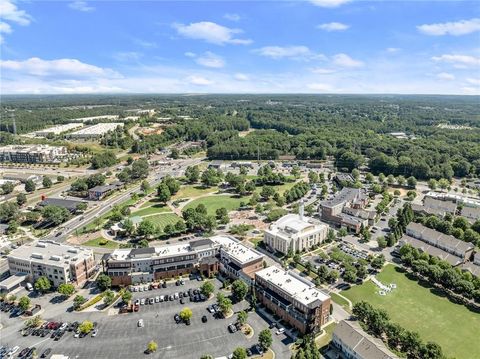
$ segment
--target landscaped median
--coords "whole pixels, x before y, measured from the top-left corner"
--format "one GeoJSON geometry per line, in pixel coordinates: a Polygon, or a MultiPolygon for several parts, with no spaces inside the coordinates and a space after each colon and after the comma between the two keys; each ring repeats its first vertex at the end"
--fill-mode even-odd
{"type": "Polygon", "coordinates": [[[77,311],[81,311],[97,303],[102,300],[105,294],[106,293],[102,292],[91,299],[89,300],[78,308],[77,311]]]}

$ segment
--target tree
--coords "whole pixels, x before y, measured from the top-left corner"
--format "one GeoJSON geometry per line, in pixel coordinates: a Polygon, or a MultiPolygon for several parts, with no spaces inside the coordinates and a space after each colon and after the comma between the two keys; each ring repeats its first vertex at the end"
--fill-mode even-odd
{"type": "Polygon", "coordinates": [[[436,189],[438,184],[436,180],[434,179],[430,179],[428,182],[428,187],[433,190],[435,190],[436,189]]]}
{"type": "Polygon", "coordinates": [[[79,325],[78,330],[80,333],[84,333],[86,334],[92,331],[94,327],[93,323],[91,321],[85,320],[79,325]]]}
{"type": "Polygon", "coordinates": [[[96,284],[99,289],[103,291],[104,291],[110,288],[112,283],[111,278],[107,275],[103,273],[99,274],[96,280],[96,284]]]}
{"type": "Polygon", "coordinates": [[[295,177],[295,179],[299,179],[301,174],[300,172],[300,168],[297,166],[293,166],[290,172],[291,175],[295,177]]]}
{"type": "Polygon", "coordinates": [[[247,353],[245,348],[241,347],[237,347],[233,352],[232,359],[246,359],[247,357],[247,353]]]}
{"type": "Polygon", "coordinates": [[[266,200],[267,200],[275,194],[275,190],[273,187],[269,186],[263,186],[260,194],[263,199],[266,200]]]}
{"type": "Polygon", "coordinates": [[[188,166],[186,169],[185,173],[185,177],[186,177],[188,182],[190,183],[194,183],[198,182],[200,175],[199,167],[197,166],[188,166]]]}
{"type": "Polygon", "coordinates": [[[82,212],[86,210],[88,206],[87,203],[83,202],[76,204],[76,210],[78,211],[82,211],[82,212]]]}
{"type": "Polygon", "coordinates": [[[18,230],[19,225],[17,221],[12,219],[8,223],[7,233],[10,234],[15,234],[18,230]]]}
{"type": "Polygon", "coordinates": [[[318,174],[314,171],[309,171],[308,175],[309,181],[310,184],[314,184],[319,182],[319,178],[318,174]]]}
{"type": "Polygon", "coordinates": [[[63,182],[65,179],[65,177],[61,175],[58,175],[57,178],[57,182],[63,182]]]}
{"type": "Polygon", "coordinates": [[[193,314],[191,309],[187,307],[185,307],[180,311],[179,315],[182,320],[186,322],[190,320],[193,314]]]}
{"type": "Polygon", "coordinates": [[[205,295],[208,298],[214,292],[215,288],[212,282],[210,281],[205,281],[200,288],[200,290],[204,296],[205,295]]]}
{"type": "Polygon", "coordinates": [[[215,213],[216,213],[216,218],[219,219],[220,219],[225,216],[228,216],[228,212],[226,208],[224,207],[220,208],[218,208],[215,213]]]}
{"type": "Polygon", "coordinates": [[[50,188],[53,184],[52,180],[47,176],[44,176],[42,181],[43,187],[48,188],[50,188]]]}
{"type": "Polygon", "coordinates": [[[411,176],[407,178],[407,183],[408,187],[413,188],[413,189],[416,188],[417,182],[416,178],[412,176],[411,176]]]}
{"type": "Polygon", "coordinates": [[[80,295],[76,295],[73,301],[73,308],[76,310],[78,310],[81,306],[82,305],[87,301],[87,299],[80,295]]]}
{"type": "Polygon", "coordinates": [[[18,305],[22,310],[26,311],[30,306],[31,301],[30,300],[27,296],[22,296],[19,300],[18,305]]]}
{"type": "Polygon", "coordinates": [[[27,198],[25,194],[23,193],[19,193],[16,198],[16,201],[19,206],[23,206],[27,201],[27,198]]]}
{"type": "Polygon", "coordinates": [[[374,181],[374,177],[372,173],[371,174],[370,172],[365,175],[365,180],[370,183],[372,183],[374,181]]]}
{"type": "Polygon", "coordinates": [[[12,202],[2,202],[4,203],[0,203],[0,221],[5,222],[7,222],[18,217],[18,206],[16,203],[12,202]]]}
{"type": "Polygon", "coordinates": [[[379,248],[386,248],[387,246],[387,242],[384,236],[379,236],[377,239],[377,243],[379,248]]]}
{"type": "Polygon", "coordinates": [[[25,321],[25,326],[29,328],[35,328],[39,327],[42,323],[43,321],[40,315],[37,315],[25,321]]]}
{"type": "Polygon", "coordinates": [[[122,301],[125,303],[129,303],[132,298],[132,293],[130,291],[126,290],[124,290],[121,295],[122,301]]]}
{"type": "Polygon", "coordinates": [[[11,182],[6,182],[1,186],[3,194],[8,194],[13,192],[15,185],[11,182]]]}
{"type": "Polygon", "coordinates": [[[114,292],[109,289],[107,290],[106,290],[103,297],[103,301],[106,306],[108,306],[114,302],[115,296],[114,292]]]}
{"type": "Polygon", "coordinates": [[[186,231],[187,229],[185,222],[182,220],[178,220],[175,224],[175,229],[178,233],[182,233],[186,231]]]}
{"type": "Polygon", "coordinates": [[[450,185],[450,183],[447,179],[443,178],[438,181],[438,186],[443,190],[447,189],[450,185]]]}
{"type": "Polygon", "coordinates": [[[142,181],[141,185],[141,189],[145,194],[149,191],[151,187],[148,181],[144,180],[145,181],[142,181]]]}
{"type": "Polygon", "coordinates": [[[218,172],[212,168],[209,168],[203,172],[201,178],[201,182],[207,187],[215,186],[219,183],[221,179],[218,172]]]}
{"type": "Polygon", "coordinates": [[[347,267],[345,271],[343,276],[344,280],[348,282],[353,283],[357,281],[357,274],[354,268],[350,267],[347,267]]]}
{"type": "Polygon", "coordinates": [[[118,162],[116,157],[114,153],[110,152],[106,151],[108,152],[104,152],[96,154],[92,157],[91,162],[93,169],[96,169],[108,167],[115,165],[118,162]]]}
{"type": "Polygon", "coordinates": [[[223,294],[224,293],[219,292],[218,294],[217,292],[217,302],[221,310],[224,314],[226,314],[231,311],[232,307],[232,303],[230,299],[225,297],[223,294]]]}
{"type": "Polygon", "coordinates": [[[240,279],[236,279],[232,284],[232,294],[236,301],[239,302],[244,299],[247,294],[249,289],[247,284],[242,280],[240,279]]]}
{"type": "Polygon", "coordinates": [[[36,281],[34,285],[37,290],[43,293],[45,293],[50,290],[52,285],[51,284],[50,280],[45,276],[40,276],[36,281]]]}
{"type": "Polygon", "coordinates": [[[271,333],[269,329],[263,329],[259,334],[259,344],[266,350],[271,346],[273,341],[271,333]]]}
{"type": "Polygon", "coordinates": [[[57,289],[58,293],[59,293],[66,297],[69,297],[75,293],[75,288],[73,284],[69,283],[63,283],[59,285],[57,289]]]}
{"type": "Polygon", "coordinates": [[[137,233],[141,236],[148,238],[154,234],[155,232],[156,234],[156,228],[155,224],[151,221],[147,219],[143,219],[138,226],[137,231],[137,233]]]}
{"type": "Polygon", "coordinates": [[[171,196],[171,193],[168,187],[165,183],[161,183],[157,188],[157,194],[158,198],[160,201],[165,203],[170,200],[171,196]]]}
{"type": "Polygon", "coordinates": [[[36,187],[36,185],[34,181],[30,179],[25,182],[25,191],[30,193],[35,191],[36,187]]]}
{"type": "Polygon", "coordinates": [[[153,340],[149,342],[147,346],[147,351],[151,353],[156,352],[158,348],[158,344],[154,341],[153,340]]]}
{"type": "Polygon", "coordinates": [[[174,159],[178,159],[180,155],[178,149],[176,148],[172,148],[170,155],[171,158],[174,159]]]}
{"type": "Polygon", "coordinates": [[[44,221],[49,222],[54,225],[56,226],[67,221],[70,218],[71,214],[66,208],[54,205],[48,205],[42,208],[42,216],[44,220],[44,221]]]}
{"type": "Polygon", "coordinates": [[[248,318],[248,314],[247,312],[242,310],[237,315],[237,321],[243,326],[245,324],[246,324],[248,318]]]}

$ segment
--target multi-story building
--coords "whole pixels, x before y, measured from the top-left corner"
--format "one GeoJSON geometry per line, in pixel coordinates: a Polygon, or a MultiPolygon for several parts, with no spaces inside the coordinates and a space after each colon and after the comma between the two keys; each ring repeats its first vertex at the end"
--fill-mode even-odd
{"type": "Polygon", "coordinates": [[[267,229],[264,234],[264,244],[270,249],[286,254],[290,250],[294,253],[297,251],[309,250],[312,246],[320,244],[327,236],[328,232],[328,226],[310,217],[304,216],[304,209],[302,204],[299,209],[299,214],[288,214],[280,218],[267,229]]]}
{"type": "Polygon", "coordinates": [[[182,244],[132,249],[118,249],[103,259],[104,270],[112,279],[112,285],[127,285],[148,282],[198,272],[208,276],[218,271],[218,261],[215,257],[217,251],[213,242],[208,239],[204,239],[182,244]]]}
{"type": "Polygon", "coordinates": [[[283,320],[291,325],[303,334],[314,333],[320,330],[325,324],[329,322],[330,308],[330,297],[315,287],[313,283],[295,273],[273,266],[271,266],[255,273],[255,290],[256,296],[261,303],[271,310],[283,320]]]}
{"type": "Polygon", "coordinates": [[[234,279],[240,278],[248,283],[252,283],[255,272],[263,268],[264,255],[252,248],[246,246],[232,237],[224,235],[219,235],[210,238],[218,249],[218,255],[220,259],[220,270],[228,276],[234,279]]]}
{"type": "Polygon", "coordinates": [[[401,359],[389,350],[381,340],[370,335],[362,329],[358,322],[350,320],[342,320],[336,326],[332,336],[332,343],[342,354],[341,358],[352,359],[401,359]]]}
{"type": "Polygon", "coordinates": [[[68,156],[67,148],[63,146],[35,145],[9,145],[0,147],[0,162],[30,163],[46,163],[59,162],[63,159],[68,156]]]}
{"type": "Polygon", "coordinates": [[[321,217],[324,221],[333,223],[339,226],[344,227],[358,234],[362,226],[368,226],[371,215],[365,209],[368,203],[368,197],[365,190],[347,187],[344,187],[341,191],[336,194],[333,199],[322,202],[320,206],[321,217]]]}
{"type": "Polygon", "coordinates": [[[24,245],[14,250],[7,256],[9,269],[11,274],[24,274],[32,282],[42,276],[46,276],[52,283],[54,288],[63,283],[71,283],[77,286],[80,286],[95,273],[96,265],[92,250],[84,248],[64,245],[51,241],[37,241],[30,244],[24,245]]]}

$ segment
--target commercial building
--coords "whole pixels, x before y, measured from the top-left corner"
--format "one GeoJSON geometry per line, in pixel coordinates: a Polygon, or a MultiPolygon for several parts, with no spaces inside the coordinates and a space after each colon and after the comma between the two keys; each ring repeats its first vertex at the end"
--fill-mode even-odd
{"type": "Polygon", "coordinates": [[[115,120],[119,119],[119,115],[101,115],[99,116],[86,117],[80,118],[71,119],[68,121],[80,122],[84,122],[102,120],[115,120]]]}
{"type": "Polygon", "coordinates": [[[198,272],[208,276],[217,272],[219,268],[217,259],[215,258],[216,250],[214,243],[208,239],[204,239],[184,244],[170,245],[158,247],[153,247],[130,249],[118,249],[103,259],[104,270],[112,279],[112,285],[126,285],[156,281],[157,280],[198,272]]]}
{"type": "Polygon", "coordinates": [[[234,279],[240,278],[248,283],[252,283],[255,272],[263,268],[264,255],[252,248],[246,246],[232,237],[224,235],[219,235],[210,238],[218,249],[218,255],[220,259],[220,270],[228,276],[234,279]]]}
{"type": "Polygon", "coordinates": [[[270,249],[286,254],[290,250],[294,253],[297,251],[301,252],[321,243],[327,237],[328,231],[328,226],[310,217],[304,216],[304,209],[302,204],[299,209],[299,214],[288,214],[280,218],[267,229],[264,234],[264,244],[270,249]]]}
{"type": "Polygon", "coordinates": [[[347,173],[340,173],[342,172],[338,173],[334,176],[334,181],[338,186],[343,187],[350,185],[352,185],[355,181],[354,177],[351,174],[347,173]]]}
{"type": "Polygon", "coordinates": [[[321,202],[320,209],[322,220],[333,223],[341,227],[345,227],[353,232],[358,233],[363,225],[365,227],[375,220],[375,215],[364,209],[367,206],[369,199],[364,189],[359,189],[347,187],[343,187],[341,191],[336,194],[333,199],[321,202]]]}
{"type": "Polygon", "coordinates": [[[123,127],[124,125],[123,123],[116,122],[112,123],[99,123],[95,125],[87,127],[69,134],[70,138],[78,139],[82,139],[97,138],[102,136],[109,132],[115,130],[118,126],[123,127]]]}
{"type": "Polygon", "coordinates": [[[29,163],[49,163],[60,162],[68,156],[67,148],[63,146],[37,145],[9,145],[0,147],[0,162],[29,163]]]}
{"type": "Polygon", "coordinates": [[[362,329],[358,322],[350,320],[342,320],[336,326],[332,336],[332,345],[342,353],[342,358],[351,359],[401,359],[389,350],[381,340],[370,335],[362,329]]]}
{"type": "Polygon", "coordinates": [[[124,185],[120,182],[116,182],[108,185],[96,186],[88,190],[88,198],[92,200],[101,200],[114,191],[120,188],[120,187],[124,185]]]}
{"type": "Polygon", "coordinates": [[[94,274],[96,266],[92,250],[84,248],[64,245],[51,241],[37,241],[30,244],[21,246],[11,251],[7,257],[9,269],[12,275],[26,275],[29,281],[33,282],[41,276],[46,276],[52,283],[54,288],[63,283],[71,283],[77,286],[81,286],[90,277],[94,274]]]}
{"type": "Polygon", "coordinates": [[[46,137],[50,135],[58,135],[65,132],[78,128],[83,127],[83,123],[69,123],[67,124],[59,125],[42,130],[36,131],[29,134],[38,137],[46,137]]]}
{"type": "Polygon", "coordinates": [[[317,289],[313,283],[295,273],[273,266],[271,266],[255,273],[255,290],[256,296],[261,303],[271,310],[283,320],[291,325],[303,334],[314,333],[319,331],[325,324],[329,322],[330,296],[317,289]]]}
{"type": "Polygon", "coordinates": [[[421,250],[431,255],[437,256],[455,266],[468,261],[472,254],[474,247],[471,243],[462,241],[457,239],[451,235],[447,235],[424,226],[421,224],[412,222],[407,226],[405,235],[400,240],[401,244],[409,244],[416,248],[421,250]]]}

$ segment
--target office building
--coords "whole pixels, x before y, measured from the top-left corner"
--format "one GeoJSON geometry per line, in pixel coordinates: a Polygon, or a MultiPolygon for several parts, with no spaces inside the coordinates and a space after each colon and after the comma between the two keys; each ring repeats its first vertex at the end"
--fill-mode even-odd
{"type": "Polygon", "coordinates": [[[63,283],[71,283],[77,286],[81,286],[89,278],[94,274],[96,266],[92,250],[84,248],[65,245],[50,241],[37,241],[30,244],[24,245],[11,251],[7,257],[9,269],[12,275],[21,274],[26,275],[29,281],[33,282],[42,276],[46,276],[51,282],[54,288],[63,283]]]}
{"type": "Polygon", "coordinates": [[[49,163],[60,162],[65,159],[68,155],[66,147],[62,146],[36,145],[9,145],[0,147],[0,162],[27,163],[49,163]]]}
{"type": "Polygon", "coordinates": [[[309,250],[312,246],[320,244],[327,236],[328,232],[328,226],[310,217],[304,215],[303,202],[299,209],[299,214],[288,214],[280,218],[267,229],[264,234],[264,243],[269,249],[277,251],[286,255],[289,250],[293,253],[300,251],[309,250]]]}
{"type": "Polygon", "coordinates": [[[271,266],[255,273],[255,291],[258,301],[267,307],[283,320],[291,325],[301,333],[306,334],[318,332],[325,324],[329,322],[330,308],[330,296],[317,289],[313,283],[292,271],[286,271],[275,266],[271,266]]]}

